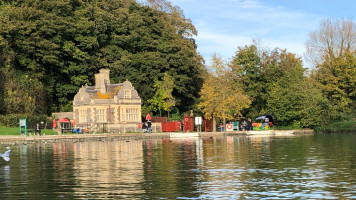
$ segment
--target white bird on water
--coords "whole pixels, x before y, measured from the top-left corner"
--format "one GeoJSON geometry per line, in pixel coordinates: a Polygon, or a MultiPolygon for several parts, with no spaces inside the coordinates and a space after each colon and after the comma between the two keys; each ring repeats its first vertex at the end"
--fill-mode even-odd
{"type": "Polygon", "coordinates": [[[0,153],[0,157],[2,157],[5,161],[9,161],[10,159],[11,150],[10,147],[6,147],[6,152],[4,154],[0,153]]]}

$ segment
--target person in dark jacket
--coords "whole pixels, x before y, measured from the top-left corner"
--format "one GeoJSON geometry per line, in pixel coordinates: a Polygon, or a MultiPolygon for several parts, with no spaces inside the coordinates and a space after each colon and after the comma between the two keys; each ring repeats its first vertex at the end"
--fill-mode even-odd
{"type": "Polygon", "coordinates": [[[152,124],[150,120],[149,119],[147,123],[148,125],[147,124],[148,129],[148,133],[151,133],[151,128],[152,124]]]}
{"type": "Polygon", "coordinates": [[[248,118],[247,125],[247,130],[253,130],[252,122],[251,118],[248,118]]]}
{"type": "Polygon", "coordinates": [[[147,127],[146,122],[144,122],[142,127],[143,133],[146,133],[147,131],[147,127]]]}

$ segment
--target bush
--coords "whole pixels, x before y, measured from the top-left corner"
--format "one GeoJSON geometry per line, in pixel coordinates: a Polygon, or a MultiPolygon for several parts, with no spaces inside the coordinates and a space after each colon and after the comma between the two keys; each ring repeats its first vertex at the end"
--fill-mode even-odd
{"type": "Polygon", "coordinates": [[[39,115],[21,114],[10,114],[8,115],[0,115],[0,126],[13,127],[19,127],[19,119],[26,119],[27,126],[31,127],[43,121],[47,126],[46,127],[52,126],[52,120],[45,115],[39,115]]]}
{"type": "Polygon", "coordinates": [[[168,121],[182,121],[183,119],[183,115],[179,114],[179,112],[175,112],[177,113],[171,113],[170,117],[169,115],[168,121]]]}
{"type": "Polygon", "coordinates": [[[323,131],[352,131],[356,130],[356,121],[335,121],[327,126],[318,128],[318,130],[323,131]]]}

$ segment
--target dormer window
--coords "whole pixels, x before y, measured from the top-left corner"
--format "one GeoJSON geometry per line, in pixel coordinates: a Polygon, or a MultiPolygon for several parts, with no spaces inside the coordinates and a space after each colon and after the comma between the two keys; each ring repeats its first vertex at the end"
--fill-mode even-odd
{"type": "Polygon", "coordinates": [[[128,90],[128,89],[124,91],[124,98],[131,98],[131,90],[128,90]]]}

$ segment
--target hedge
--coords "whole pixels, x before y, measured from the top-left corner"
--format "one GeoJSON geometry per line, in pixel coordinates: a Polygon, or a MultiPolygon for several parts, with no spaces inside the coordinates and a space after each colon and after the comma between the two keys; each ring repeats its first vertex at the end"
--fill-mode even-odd
{"type": "Polygon", "coordinates": [[[28,127],[32,127],[36,125],[37,123],[44,122],[45,128],[52,128],[52,124],[53,118],[48,117],[45,115],[40,115],[20,114],[10,114],[8,115],[0,115],[0,126],[13,127],[19,127],[19,119],[26,119],[26,122],[28,127]]]}

